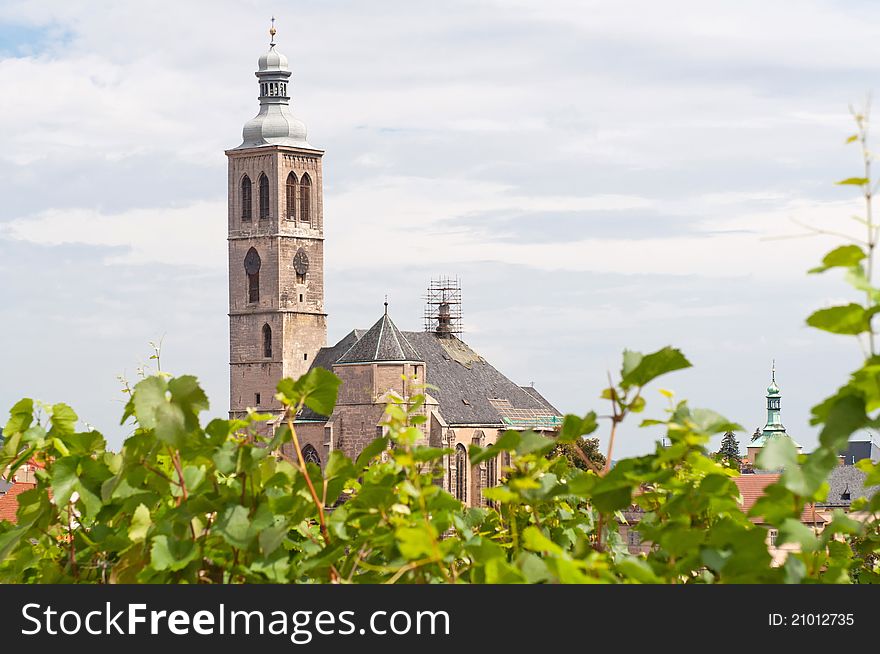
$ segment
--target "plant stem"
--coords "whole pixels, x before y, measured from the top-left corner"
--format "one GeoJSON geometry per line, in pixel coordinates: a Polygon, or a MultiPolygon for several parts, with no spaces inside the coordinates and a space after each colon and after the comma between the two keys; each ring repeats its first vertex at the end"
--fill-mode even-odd
{"type": "MultiPolygon", "coordinates": [[[[316,491],[308,472],[304,458],[293,423],[289,408],[288,406],[287,415],[287,424],[292,436],[292,439],[301,470],[304,476],[318,513],[319,522],[321,533],[326,545],[330,545],[330,539],[326,524],[323,504],[316,491]]],[[[297,408],[296,414],[302,407],[302,402],[297,408]]]]}

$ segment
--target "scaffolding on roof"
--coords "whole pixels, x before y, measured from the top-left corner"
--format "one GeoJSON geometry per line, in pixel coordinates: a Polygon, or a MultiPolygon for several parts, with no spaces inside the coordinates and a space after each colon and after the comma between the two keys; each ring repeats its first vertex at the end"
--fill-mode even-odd
{"type": "Polygon", "coordinates": [[[462,333],[461,288],[460,278],[443,276],[430,280],[425,298],[426,302],[424,316],[425,332],[433,332],[441,336],[450,336],[462,333]]]}

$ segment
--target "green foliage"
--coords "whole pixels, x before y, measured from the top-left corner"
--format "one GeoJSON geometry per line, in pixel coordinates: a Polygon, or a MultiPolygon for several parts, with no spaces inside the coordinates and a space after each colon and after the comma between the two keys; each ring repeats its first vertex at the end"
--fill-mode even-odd
{"type": "Polygon", "coordinates": [[[727,431],[722,440],[720,448],[714,458],[739,471],[742,462],[742,457],[739,444],[733,431],[727,431]]]}

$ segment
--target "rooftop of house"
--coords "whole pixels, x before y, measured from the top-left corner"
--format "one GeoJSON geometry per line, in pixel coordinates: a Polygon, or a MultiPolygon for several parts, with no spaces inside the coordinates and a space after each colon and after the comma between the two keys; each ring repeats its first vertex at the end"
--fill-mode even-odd
{"type": "Polygon", "coordinates": [[[864,487],[866,473],[851,465],[841,465],[832,470],[828,480],[829,490],[826,500],[817,504],[823,507],[848,507],[852,500],[863,497],[870,499],[880,490],[880,486],[864,487]]]}
{"type": "MultiPolygon", "coordinates": [[[[439,335],[433,332],[406,332],[398,330],[386,313],[370,330],[353,330],[336,344],[319,350],[312,365],[330,370],[337,363],[417,361],[426,363],[427,393],[438,402],[441,415],[449,425],[496,425],[501,428],[525,427],[552,430],[561,424],[561,413],[534,388],[521,386],[510,380],[455,335],[439,335]]],[[[299,415],[300,420],[323,420],[327,418],[305,409],[299,415]]]]}
{"type": "MultiPolygon", "coordinates": [[[[764,495],[765,488],[780,479],[780,473],[758,473],[754,474],[746,474],[733,478],[743,498],[742,508],[744,512],[750,511],[760,497],[764,495]]],[[[805,524],[822,524],[826,521],[816,512],[816,507],[811,504],[807,504],[802,512],[801,522],[805,524]]],[[[752,517],[753,522],[763,522],[759,517],[752,517]]]]}

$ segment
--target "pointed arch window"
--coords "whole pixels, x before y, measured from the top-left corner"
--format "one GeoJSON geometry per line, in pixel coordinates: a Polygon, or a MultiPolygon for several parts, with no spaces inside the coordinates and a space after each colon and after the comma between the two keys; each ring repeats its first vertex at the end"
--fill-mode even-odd
{"type": "Polygon", "coordinates": [[[311,206],[311,181],[309,175],[304,172],[299,185],[300,190],[299,201],[299,217],[301,222],[311,222],[311,214],[310,210],[311,206]]]}
{"type": "Polygon", "coordinates": [[[267,322],[263,327],[262,331],[263,343],[263,356],[266,358],[272,358],[272,332],[271,328],[267,322]]]}
{"type": "Polygon", "coordinates": [[[259,180],[259,217],[261,220],[268,219],[270,215],[269,198],[269,182],[267,176],[261,173],[259,180]]]}
{"type": "Polygon", "coordinates": [[[497,467],[497,457],[492,457],[486,460],[486,487],[489,488],[496,486],[498,482],[497,467]]]}
{"type": "Polygon", "coordinates": [[[248,303],[255,303],[259,301],[259,275],[261,264],[261,260],[259,255],[256,250],[252,246],[247,253],[244,262],[244,266],[248,281],[248,303]]]}
{"type": "Polygon", "coordinates": [[[292,172],[287,176],[286,187],[286,218],[290,220],[296,220],[296,212],[295,205],[296,199],[297,179],[294,173],[292,172]]]}
{"type": "Polygon", "coordinates": [[[252,218],[252,182],[246,174],[241,181],[241,191],[240,195],[241,207],[241,221],[250,221],[252,218]]]}
{"type": "Polygon", "coordinates": [[[319,467],[321,466],[321,460],[319,455],[317,451],[311,444],[308,444],[303,447],[302,451],[303,457],[306,463],[313,463],[319,467]]]}
{"type": "Polygon", "coordinates": [[[455,449],[455,470],[456,474],[455,485],[455,494],[456,498],[463,502],[467,502],[467,453],[463,445],[460,442],[455,449]]]}

